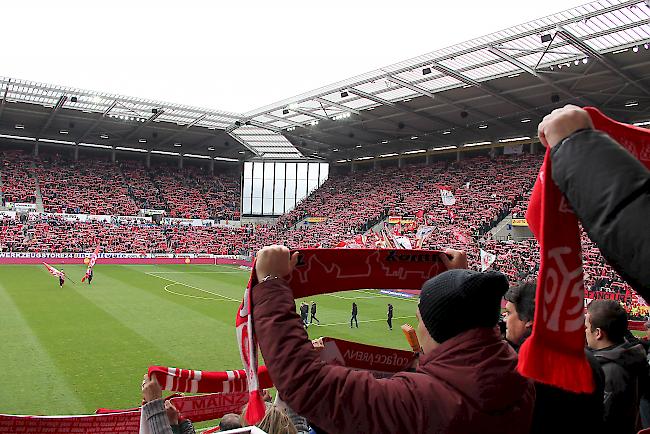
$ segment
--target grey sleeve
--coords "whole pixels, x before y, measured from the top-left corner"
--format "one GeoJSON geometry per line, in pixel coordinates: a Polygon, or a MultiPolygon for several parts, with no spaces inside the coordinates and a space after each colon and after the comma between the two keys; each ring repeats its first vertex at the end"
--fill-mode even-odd
{"type": "Polygon", "coordinates": [[[162,398],[152,401],[147,403],[142,407],[142,411],[149,428],[151,434],[173,434],[164,406],[164,402],[162,398]]]}
{"type": "Polygon", "coordinates": [[[598,246],[605,258],[628,283],[644,297],[650,297],[650,209],[650,171],[630,153],[606,134],[595,130],[581,130],[564,140],[551,150],[553,180],[566,197],[590,237],[598,246]]]}

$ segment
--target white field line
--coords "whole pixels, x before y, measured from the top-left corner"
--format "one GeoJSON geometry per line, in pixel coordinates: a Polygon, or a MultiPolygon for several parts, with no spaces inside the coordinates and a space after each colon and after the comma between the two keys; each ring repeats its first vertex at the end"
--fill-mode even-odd
{"type": "MultiPolygon", "coordinates": [[[[351,323],[348,321],[346,322],[322,324],[309,324],[309,327],[313,327],[311,326],[318,327],[333,326],[344,325],[348,325],[351,323]]],[[[382,319],[360,320],[358,320],[358,323],[366,323],[383,321],[386,322],[388,318],[382,318],[382,319]]],[[[415,318],[415,315],[410,315],[412,316],[407,316],[393,317],[393,320],[415,318]]]]}
{"type": "Polygon", "coordinates": [[[145,274],[165,280],[172,283],[181,285],[185,286],[213,295],[220,297],[227,300],[239,303],[242,301],[210,291],[194,286],[181,282],[176,281],[162,276],[157,276],[155,272],[146,272],[145,274]]]}
{"type": "Polygon", "coordinates": [[[178,284],[176,283],[171,283],[166,285],[165,284],[164,290],[169,293],[176,295],[181,296],[198,299],[208,300],[221,301],[226,301],[228,300],[214,298],[212,297],[207,297],[197,296],[175,292],[169,289],[169,287],[176,285],[178,284]]]}
{"type": "Polygon", "coordinates": [[[371,290],[366,289],[362,290],[354,290],[355,292],[359,292],[366,295],[363,296],[351,297],[342,296],[334,294],[321,294],[341,299],[350,300],[365,299],[380,298],[378,297],[388,298],[394,300],[400,300],[418,303],[420,299],[413,297],[415,298],[402,298],[379,293],[375,292],[377,290],[371,290]]]}

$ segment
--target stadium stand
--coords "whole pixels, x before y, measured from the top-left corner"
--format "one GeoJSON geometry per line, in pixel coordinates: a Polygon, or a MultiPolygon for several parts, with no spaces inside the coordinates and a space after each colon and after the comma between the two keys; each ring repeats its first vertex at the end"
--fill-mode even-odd
{"type": "MultiPolygon", "coordinates": [[[[402,168],[389,168],[331,178],[288,213],[280,217],[275,225],[251,225],[240,228],[224,226],[168,226],[91,222],[71,223],[55,217],[44,217],[26,222],[3,219],[2,249],[10,251],[43,252],[86,252],[101,242],[106,252],[248,254],[266,245],[280,243],[296,248],[319,246],[334,247],[340,242],[365,232],[391,215],[414,215],[420,211],[424,212],[424,222],[436,228],[422,246],[429,249],[459,248],[467,251],[471,266],[478,269],[480,248],[497,255],[493,268],[504,272],[512,282],[534,278],[538,270],[539,251],[537,242],[533,238],[521,241],[493,239],[487,232],[507,215],[523,216],[534,180],[541,163],[541,156],[523,154],[518,156],[480,157],[458,162],[439,162],[402,168]],[[441,202],[439,191],[435,186],[447,186],[453,191],[457,201],[451,215],[441,202]],[[305,217],[325,217],[324,223],[302,224],[305,217]]],[[[139,162],[125,161],[116,166],[107,161],[81,160],[75,163],[57,156],[36,158],[16,152],[4,152],[3,157],[3,193],[7,201],[33,201],[34,175],[39,179],[46,211],[121,215],[135,215],[139,208],[166,209],[171,217],[231,220],[239,218],[239,177],[235,174],[218,174],[213,177],[196,167],[181,169],[163,166],[148,170],[139,162]]],[[[636,301],[626,283],[607,265],[594,244],[583,234],[583,248],[586,289],[616,292],[633,308],[636,301]]],[[[401,233],[415,241],[416,224],[410,228],[403,224],[401,233]]]]}

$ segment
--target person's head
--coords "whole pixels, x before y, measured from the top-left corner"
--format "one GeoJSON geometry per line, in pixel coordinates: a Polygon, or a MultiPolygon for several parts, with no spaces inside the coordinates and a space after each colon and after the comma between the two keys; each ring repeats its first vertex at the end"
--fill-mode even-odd
{"type": "Polygon", "coordinates": [[[490,271],[484,273],[463,269],[454,269],[443,272],[424,283],[420,295],[420,301],[416,312],[419,323],[417,329],[419,338],[424,354],[432,351],[445,341],[471,329],[484,327],[495,328],[500,314],[501,299],[508,288],[507,278],[502,273],[490,271]]]}
{"type": "Polygon", "coordinates": [[[507,291],[504,297],[507,303],[505,307],[506,313],[505,323],[506,325],[506,339],[514,345],[520,345],[531,333],[534,319],[535,305],[536,286],[534,282],[526,282],[511,288],[507,291]]]}
{"type": "Polygon", "coordinates": [[[650,339],[650,320],[644,324],[645,329],[646,337],[650,339]]]}
{"type": "Polygon", "coordinates": [[[222,417],[219,426],[220,431],[224,431],[229,430],[241,428],[242,426],[239,415],[232,413],[228,413],[222,417]]]}
{"type": "MultiPolygon", "coordinates": [[[[285,410],[274,404],[267,404],[265,414],[263,419],[255,425],[257,427],[269,434],[298,434],[297,430],[285,410]]],[[[246,425],[245,418],[247,408],[247,404],[243,409],[240,420],[243,425],[246,425]]]]}
{"type": "Polygon", "coordinates": [[[623,343],[628,327],[628,320],[626,311],[617,301],[611,300],[594,300],[588,305],[585,320],[585,330],[587,345],[593,349],[599,349],[606,348],[610,346],[623,343]]]}

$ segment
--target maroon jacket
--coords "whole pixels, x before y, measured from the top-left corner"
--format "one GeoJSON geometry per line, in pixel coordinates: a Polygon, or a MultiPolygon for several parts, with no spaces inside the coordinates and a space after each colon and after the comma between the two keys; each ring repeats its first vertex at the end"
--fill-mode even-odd
{"type": "Polygon", "coordinates": [[[517,356],[507,343],[501,339],[497,329],[473,329],[446,341],[436,349],[421,357],[417,372],[401,373],[387,379],[376,379],[368,372],[351,370],[345,367],[326,365],[320,361],[295,310],[295,303],[290,289],[282,279],[273,279],[257,285],[253,291],[254,330],[269,373],[282,398],[291,408],[328,433],[454,433],[507,434],[528,433],[534,404],[534,387],[530,381],[520,376],[516,371],[517,356]]]}

